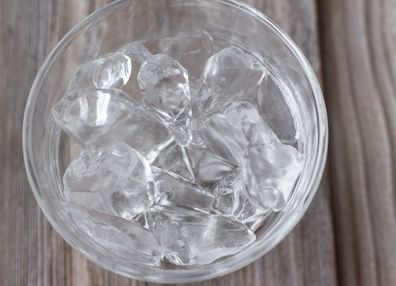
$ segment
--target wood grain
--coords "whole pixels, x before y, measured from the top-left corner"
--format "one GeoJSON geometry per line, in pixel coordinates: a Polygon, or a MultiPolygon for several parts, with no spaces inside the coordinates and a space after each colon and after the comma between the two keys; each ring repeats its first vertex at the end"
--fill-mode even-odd
{"type": "Polygon", "coordinates": [[[396,40],[394,27],[396,10],[394,1],[366,1],[362,0],[342,1],[323,1],[319,5],[320,25],[322,33],[322,54],[324,70],[324,87],[329,111],[331,138],[330,142],[331,174],[333,202],[334,224],[337,231],[336,240],[337,267],[339,274],[340,285],[396,285],[396,257],[395,188],[395,139],[396,125],[395,86],[396,82],[395,65],[396,40]]]}
{"type": "MultiPolygon", "coordinates": [[[[392,0],[313,0],[249,0],[248,2],[265,13],[287,31],[303,50],[323,84],[329,115],[331,135],[330,139],[329,166],[317,195],[304,218],[288,237],[266,256],[241,270],[221,278],[189,285],[256,285],[396,285],[396,197],[395,193],[396,175],[396,95],[396,1],[392,0]]],[[[24,107],[30,88],[38,69],[51,49],[68,30],[90,13],[109,2],[98,0],[25,0],[21,1],[1,0],[0,5],[0,195],[0,285],[61,285],[155,285],[125,278],[106,271],[87,260],[68,245],[51,227],[37,206],[27,181],[22,159],[21,132],[24,107]]]]}

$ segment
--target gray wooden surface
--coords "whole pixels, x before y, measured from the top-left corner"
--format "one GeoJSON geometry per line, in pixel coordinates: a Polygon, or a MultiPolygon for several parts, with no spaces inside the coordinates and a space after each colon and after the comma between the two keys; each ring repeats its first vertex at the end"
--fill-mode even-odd
{"type": "MultiPolygon", "coordinates": [[[[250,4],[263,11],[289,33],[306,54],[322,83],[329,114],[330,128],[330,143],[328,165],[321,187],[306,215],[290,235],[266,256],[241,270],[221,278],[191,285],[270,285],[396,285],[396,217],[395,213],[396,155],[396,0],[297,0],[249,0],[250,4]]],[[[102,0],[0,0],[0,285],[61,285],[154,285],[128,279],[108,272],[88,261],[64,242],[51,227],[37,206],[27,181],[23,163],[21,143],[22,117],[26,100],[37,70],[51,49],[66,32],[87,15],[107,3],[102,0]]]]}

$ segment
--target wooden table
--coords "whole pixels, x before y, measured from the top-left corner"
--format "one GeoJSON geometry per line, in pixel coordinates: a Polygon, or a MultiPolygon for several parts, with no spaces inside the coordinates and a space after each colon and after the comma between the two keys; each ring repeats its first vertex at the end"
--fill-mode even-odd
{"type": "MultiPolygon", "coordinates": [[[[328,165],[320,190],[304,218],[287,238],[266,256],[241,270],[221,278],[191,285],[346,285],[396,285],[396,217],[395,213],[396,155],[396,0],[297,0],[249,0],[250,4],[263,11],[287,31],[306,54],[322,83],[329,114],[330,128],[330,143],[328,165]]],[[[36,72],[51,49],[66,32],[87,15],[107,3],[100,0],[0,0],[0,256],[0,285],[80,285],[153,285],[135,281],[108,272],[88,261],[68,245],[51,227],[39,209],[30,189],[24,169],[21,144],[22,117],[26,100],[36,72]]]]}

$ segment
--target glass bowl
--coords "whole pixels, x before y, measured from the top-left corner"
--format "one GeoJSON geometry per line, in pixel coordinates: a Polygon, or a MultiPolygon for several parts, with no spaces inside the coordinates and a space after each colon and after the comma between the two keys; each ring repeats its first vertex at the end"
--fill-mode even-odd
{"type": "Polygon", "coordinates": [[[320,87],[313,71],[303,54],[288,36],[264,15],[251,7],[238,1],[220,0],[119,0],[108,5],[88,17],[69,32],[57,45],[43,64],[33,84],[26,106],[23,129],[23,147],[25,163],[29,180],[34,194],[42,210],[56,231],[70,244],[100,266],[117,273],[141,280],[166,283],[192,282],[217,277],[236,270],[254,261],[269,251],[287,235],[301,218],[311,202],[318,187],[325,164],[328,133],[326,111],[320,87]],[[102,54],[110,52],[130,42],[145,39],[166,37],[181,32],[193,32],[195,31],[208,31],[218,39],[244,48],[264,61],[280,76],[290,92],[293,104],[298,111],[295,115],[298,127],[299,149],[306,157],[303,170],[286,207],[269,225],[256,231],[256,241],[235,255],[220,259],[208,265],[165,269],[144,265],[134,261],[123,260],[89,240],[81,232],[60,203],[59,197],[62,191],[62,176],[67,163],[77,150],[68,139],[55,125],[51,117],[51,109],[65,93],[67,86],[67,80],[81,64],[102,54]]]}

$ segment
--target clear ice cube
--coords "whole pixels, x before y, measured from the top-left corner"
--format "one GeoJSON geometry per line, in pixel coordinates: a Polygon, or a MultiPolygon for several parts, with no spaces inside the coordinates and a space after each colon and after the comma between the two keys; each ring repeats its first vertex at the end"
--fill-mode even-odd
{"type": "Polygon", "coordinates": [[[80,89],[68,94],[64,97],[53,107],[52,112],[54,119],[62,129],[70,135],[74,137],[81,143],[89,145],[93,144],[102,136],[108,133],[115,123],[126,118],[131,116],[130,113],[131,105],[126,94],[119,90],[89,89],[80,89]]]}
{"type": "Polygon", "coordinates": [[[190,144],[189,148],[186,148],[188,157],[191,164],[191,168],[193,172],[197,182],[199,184],[209,188],[215,183],[219,181],[233,171],[237,166],[227,161],[221,157],[209,151],[204,145],[200,145],[190,144]]]}
{"type": "Polygon", "coordinates": [[[297,146],[297,140],[296,136],[297,130],[295,121],[296,115],[294,110],[291,106],[295,105],[288,89],[285,84],[274,78],[271,74],[267,74],[259,86],[251,93],[245,96],[257,107],[258,112],[268,125],[277,135],[280,141],[289,145],[297,146]]]}
{"type": "Polygon", "coordinates": [[[155,200],[154,196],[155,194],[153,191],[152,182],[145,185],[133,179],[127,179],[118,189],[113,191],[110,196],[110,201],[112,209],[114,213],[121,217],[129,220],[133,219],[136,215],[141,214],[145,212],[151,207],[155,200]]]}
{"type": "Polygon", "coordinates": [[[297,149],[291,146],[280,143],[275,144],[267,144],[249,145],[246,150],[243,169],[244,175],[244,179],[248,186],[248,193],[254,203],[265,208],[269,208],[275,210],[280,210],[285,207],[295,184],[302,170],[302,158],[297,149]]]}
{"type": "Polygon", "coordinates": [[[154,120],[148,118],[147,114],[141,113],[136,112],[127,123],[127,124],[123,126],[119,126],[111,132],[112,140],[124,141],[129,145],[141,153],[146,154],[159,145],[163,144],[169,138],[169,134],[166,128],[158,122],[154,120]]]}
{"type": "Polygon", "coordinates": [[[240,170],[235,170],[227,175],[222,177],[217,183],[214,188],[215,201],[214,206],[215,210],[220,212],[220,214],[230,216],[235,216],[240,209],[241,205],[240,194],[242,190],[243,186],[243,182],[240,178],[240,170]]]}
{"type": "Polygon", "coordinates": [[[165,140],[147,152],[145,153],[145,157],[150,164],[151,164],[158,159],[159,155],[162,151],[167,149],[170,145],[174,144],[174,137],[172,136],[170,137],[169,137],[165,140]]]}
{"type": "Polygon", "coordinates": [[[115,141],[125,141],[133,147],[143,153],[153,148],[164,140],[169,136],[167,130],[144,110],[140,104],[129,99],[127,94],[119,90],[89,89],[81,89],[73,92],[65,96],[53,107],[52,112],[53,117],[60,127],[68,134],[76,139],[79,143],[87,146],[96,145],[105,145],[115,141]]]}
{"type": "Polygon", "coordinates": [[[175,141],[181,146],[188,146],[192,139],[192,134],[191,115],[191,111],[187,111],[189,112],[185,112],[179,116],[178,117],[174,122],[169,125],[169,132],[175,137],[175,141]]]}
{"type": "Polygon", "coordinates": [[[178,177],[170,174],[163,171],[159,171],[154,173],[155,179],[158,185],[158,190],[159,194],[162,198],[161,204],[169,204],[169,203],[185,207],[208,211],[212,209],[212,207],[214,200],[214,195],[210,191],[199,185],[186,180],[181,177],[178,177]]]}
{"type": "Polygon", "coordinates": [[[190,84],[196,84],[203,69],[204,64],[209,57],[214,53],[213,37],[207,31],[196,31],[198,32],[186,33],[179,33],[174,37],[163,38],[161,41],[159,46],[162,52],[176,59],[187,69],[189,74],[190,84]]]}
{"type": "Polygon", "coordinates": [[[67,194],[69,192],[101,192],[107,189],[111,190],[117,182],[119,178],[126,178],[130,172],[130,160],[129,156],[120,156],[119,154],[127,154],[130,147],[121,143],[116,145],[100,149],[91,149],[83,150],[70,164],[66,170],[63,179],[64,186],[67,194]]]}
{"type": "Polygon", "coordinates": [[[233,101],[235,98],[245,94],[256,87],[264,77],[266,73],[265,67],[251,55],[236,47],[229,47],[221,50],[210,57],[206,63],[202,75],[202,81],[198,95],[199,97],[199,108],[201,112],[201,116],[205,116],[210,115],[216,112],[228,103],[233,101]]]}
{"type": "Polygon", "coordinates": [[[256,205],[249,196],[247,192],[245,187],[240,193],[239,201],[240,203],[240,208],[239,212],[234,217],[252,230],[252,231],[256,231],[258,227],[260,227],[263,223],[270,215],[274,213],[274,210],[264,207],[256,205]]]}
{"type": "Polygon", "coordinates": [[[143,64],[140,69],[138,76],[138,81],[141,92],[143,96],[143,102],[153,113],[156,117],[166,125],[174,136],[176,141],[183,146],[188,144],[191,139],[189,122],[191,117],[190,98],[190,91],[187,71],[181,64],[174,59],[164,54],[158,54],[149,57],[143,64]],[[185,130],[185,132],[174,132],[174,130],[185,130]]]}
{"type": "Polygon", "coordinates": [[[132,42],[121,48],[119,50],[120,53],[124,54],[129,57],[132,61],[132,63],[137,63],[142,64],[147,58],[151,56],[151,54],[149,50],[140,42],[132,42]]]}
{"type": "Polygon", "coordinates": [[[78,227],[94,242],[98,244],[111,253],[127,259],[154,266],[159,264],[162,255],[161,248],[157,239],[151,231],[138,224],[118,217],[87,209],[68,203],[62,204],[69,213],[78,227]]]}
{"type": "Polygon", "coordinates": [[[250,144],[262,144],[275,143],[279,142],[278,138],[273,131],[268,125],[262,118],[256,108],[253,104],[247,101],[243,101],[232,103],[224,112],[224,113],[229,123],[241,130],[244,134],[247,142],[250,144]]]}
{"type": "Polygon", "coordinates": [[[174,264],[183,266],[188,265],[205,265],[225,256],[236,254],[255,240],[255,234],[240,222],[229,219],[223,216],[205,213],[182,208],[161,206],[155,206],[153,212],[150,211],[151,228],[163,247],[165,257],[174,264]]]}
{"type": "Polygon", "coordinates": [[[137,76],[140,68],[143,62],[147,60],[151,55],[150,51],[140,42],[133,42],[121,48],[119,51],[124,54],[131,58],[132,64],[132,70],[130,78],[127,84],[123,88],[128,94],[132,99],[140,101],[142,98],[137,80],[137,76]]]}
{"type": "Polygon", "coordinates": [[[222,180],[218,181],[214,188],[213,192],[215,196],[214,211],[219,214],[231,217],[243,223],[251,229],[254,230],[258,227],[265,218],[271,211],[271,209],[258,206],[253,203],[248,195],[241,171],[237,169],[222,178],[222,180]]]}
{"type": "Polygon", "coordinates": [[[146,105],[153,110],[158,117],[165,121],[170,121],[178,117],[185,109],[189,107],[190,100],[190,96],[188,76],[186,69],[179,63],[170,57],[163,54],[158,54],[149,57],[146,62],[143,63],[138,75],[138,82],[144,96],[143,100],[146,105]]]}
{"type": "Polygon", "coordinates": [[[69,83],[68,92],[71,92],[77,89],[86,88],[91,88],[95,87],[100,89],[119,88],[126,84],[131,74],[132,66],[131,59],[127,56],[121,53],[113,53],[86,63],[80,66],[76,73],[72,77],[69,83]]]}
{"type": "MultiPolygon", "coordinates": [[[[84,192],[93,194],[87,198],[85,207],[90,208],[94,205],[102,205],[104,201],[112,212],[126,219],[131,219],[136,215],[149,209],[154,202],[155,196],[155,187],[150,166],[142,155],[125,143],[118,143],[101,149],[91,150],[84,150],[69,166],[66,170],[63,179],[66,197],[69,201],[73,197],[75,192],[84,192]],[[91,203],[88,202],[92,199],[91,203]]],[[[73,199],[73,202],[80,203],[73,199]]]]}
{"type": "Polygon", "coordinates": [[[220,112],[212,116],[201,124],[196,127],[195,133],[211,152],[236,165],[240,165],[244,156],[244,150],[248,144],[259,144],[276,143],[280,141],[272,130],[261,117],[254,105],[246,101],[241,101],[229,104],[220,112]]]}
{"type": "Polygon", "coordinates": [[[189,159],[186,158],[182,148],[174,140],[170,144],[160,151],[156,158],[152,163],[153,166],[160,168],[168,172],[170,172],[183,177],[189,180],[194,180],[193,174],[189,167],[189,162],[185,161],[189,159]]]}
{"type": "Polygon", "coordinates": [[[82,191],[70,191],[68,190],[66,194],[66,198],[68,202],[84,207],[86,207],[92,210],[100,211],[101,212],[111,214],[112,212],[111,208],[108,203],[105,199],[102,192],[98,191],[88,191],[90,192],[82,191]]]}
{"type": "Polygon", "coordinates": [[[212,116],[202,124],[196,127],[195,131],[195,135],[204,145],[210,152],[235,165],[239,165],[243,158],[244,154],[244,149],[247,144],[244,134],[240,128],[231,124],[225,114],[220,113],[212,116]]]}

